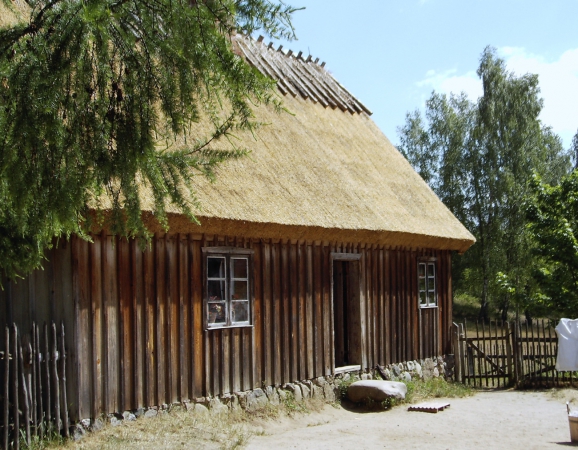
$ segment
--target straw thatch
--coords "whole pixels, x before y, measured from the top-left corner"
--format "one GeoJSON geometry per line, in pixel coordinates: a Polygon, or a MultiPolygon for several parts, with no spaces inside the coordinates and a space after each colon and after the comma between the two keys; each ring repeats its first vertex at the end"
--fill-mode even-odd
{"type": "MultiPolygon", "coordinates": [[[[236,35],[237,51],[259,70],[276,80],[285,106],[291,113],[278,113],[268,106],[259,106],[255,112],[257,120],[267,124],[254,134],[240,133],[240,145],[251,150],[250,157],[224,164],[219,171],[217,182],[211,183],[203,177],[195,178],[194,186],[202,209],[198,213],[202,226],[193,225],[171,205],[167,207],[171,232],[190,232],[222,234],[255,238],[295,239],[351,242],[397,246],[449,249],[465,252],[476,240],[442,203],[377,127],[369,117],[370,111],[333,78],[317,60],[275,50],[261,41],[236,35]]],[[[143,193],[143,207],[152,229],[158,228],[150,212],[153,208],[153,200],[143,193]]],[[[0,3],[0,13],[4,26],[15,19],[0,3]]]]}
{"type": "Polygon", "coordinates": [[[194,185],[202,208],[198,215],[203,226],[197,227],[173,214],[169,223],[173,232],[203,232],[260,238],[298,239],[355,242],[401,246],[451,249],[463,252],[476,240],[452,214],[370,119],[364,106],[349,94],[317,63],[273,50],[261,42],[238,37],[245,54],[256,67],[263,67],[269,57],[269,74],[273,73],[288,94],[294,89],[294,95],[283,96],[283,103],[292,114],[274,112],[271,107],[261,106],[255,110],[257,119],[268,124],[257,131],[256,136],[240,134],[242,145],[251,150],[250,157],[226,163],[219,172],[216,182],[211,183],[201,177],[196,178],[194,185]],[[299,82],[313,95],[307,95],[296,87],[296,73],[303,79],[299,82]],[[331,105],[327,99],[340,98],[331,105]],[[256,64],[256,54],[262,61],[256,64]]]}

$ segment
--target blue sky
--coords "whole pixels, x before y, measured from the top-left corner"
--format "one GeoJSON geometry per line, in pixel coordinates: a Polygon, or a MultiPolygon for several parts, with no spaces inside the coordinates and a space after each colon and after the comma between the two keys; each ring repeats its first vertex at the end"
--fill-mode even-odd
{"type": "Polygon", "coordinates": [[[482,94],[481,85],[475,73],[483,50],[488,45],[498,48],[498,55],[505,59],[509,70],[519,75],[530,72],[539,74],[544,106],[540,119],[562,137],[567,148],[578,127],[578,0],[356,0],[284,0],[294,6],[306,6],[305,10],[296,13],[294,20],[298,41],[280,42],[285,48],[309,54],[327,63],[326,68],[353,94],[373,112],[373,119],[394,144],[398,142],[397,127],[403,125],[406,112],[423,106],[433,90],[447,93],[465,91],[473,100],[482,94]]]}

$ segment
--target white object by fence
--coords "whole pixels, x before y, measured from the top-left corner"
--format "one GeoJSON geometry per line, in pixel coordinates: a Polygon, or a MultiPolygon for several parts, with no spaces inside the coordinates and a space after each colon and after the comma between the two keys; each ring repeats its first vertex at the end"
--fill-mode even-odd
{"type": "Polygon", "coordinates": [[[556,364],[556,370],[561,371],[578,371],[578,319],[572,319],[562,318],[555,329],[558,335],[558,350],[556,364]]]}

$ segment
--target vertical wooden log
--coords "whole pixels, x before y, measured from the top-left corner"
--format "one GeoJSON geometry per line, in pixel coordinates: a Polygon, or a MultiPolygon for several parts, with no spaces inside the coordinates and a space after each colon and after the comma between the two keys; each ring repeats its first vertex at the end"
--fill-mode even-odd
{"type": "Polygon", "coordinates": [[[69,435],[68,410],[67,404],[66,365],[65,336],[64,322],[62,322],[61,325],[60,353],[61,369],[61,378],[62,404],[62,421],[64,430],[64,434],[68,439],[69,435]]]}
{"type": "MultiPolygon", "coordinates": [[[[24,423],[25,435],[25,439],[27,447],[30,447],[30,410],[26,376],[24,369],[24,357],[20,337],[18,337],[16,359],[19,367],[20,375],[22,399],[22,411],[24,423]]],[[[19,437],[19,431],[15,426],[15,442],[19,437]]],[[[19,390],[15,390],[15,395],[16,397],[20,395],[19,390]]]]}
{"type": "Polygon", "coordinates": [[[38,407],[37,411],[38,423],[40,433],[40,437],[43,438],[45,433],[45,425],[43,403],[42,375],[42,368],[43,356],[40,350],[40,346],[39,337],[40,332],[39,329],[40,328],[36,323],[34,332],[36,337],[35,340],[35,357],[37,368],[37,395],[38,407]]]}
{"type": "Polygon", "coordinates": [[[19,430],[20,426],[19,419],[19,401],[18,394],[19,390],[18,351],[18,330],[16,324],[13,324],[13,336],[12,341],[13,349],[12,353],[13,381],[13,410],[14,432],[14,437],[13,435],[14,443],[13,448],[19,449],[19,430]]]}
{"type": "Polygon", "coordinates": [[[452,350],[454,354],[455,367],[454,368],[454,378],[456,382],[463,382],[462,379],[461,367],[462,363],[462,357],[460,349],[459,334],[459,328],[458,324],[454,323],[452,325],[452,350]]]}
{"type": "Polygon", "coordinates": [[[32,382],[30,390],[30,393],[32,401],[31,408],[32,414],[33,432],[35,437],[39,436],[38,435],[39,419],[38,415],[37,392],[37,369],[38,365],[37,363],[37,359],[36,332],[36,325],[33,321],[31,332],[32,342],[30,356],[31,354],[32,375],[32,382]]]}
{"type": "Polygon", "coordinates": [[[48,328],[48,324],[44,323],[44,340],[45,346],[44,359],[45,375],[46,397],[45,419],[48,427],[47,431],[49,435],[53,429],[52,422],[52,398],[50,362],[51,358],[49,349],[48,328]]]}
{"type": "Polygon", "coordinates": [[[60,394],[59,379],[57,367],[59,357],[57,347],[56,324],[53,322],[51,326],[52,332],[52,356],[50,360],[51,364],[51,372],[53,381],[54,391],[54,422],[57,432],[60,432],[61,428],[61,421],[60,394]]]}
{"type": "Polygon", "coordinates": [[[10,372],[9,368],[10,356],[10,331],[8,327],[5,327],[5,342],[4,365],[4,388],[3,392],[4,396],[3,407],[3,427],[4,431],[3,440],[3,448],[6,450],[8,449],[9,441],[9,396],[10,392],[9,387],[10,385],[9,380],[10,372]]]}

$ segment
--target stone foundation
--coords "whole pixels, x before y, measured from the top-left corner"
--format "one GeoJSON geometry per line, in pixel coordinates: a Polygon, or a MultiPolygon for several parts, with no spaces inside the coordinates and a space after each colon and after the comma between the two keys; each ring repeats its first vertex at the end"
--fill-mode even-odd
{"type": "MultiPolygon", "coordinates": [[[[166,412],[171,408],[184,408],[188,411],[194,411],[201,414],[211,412],[215,413],[224,412],[240,408],[250,412],[256,411],[265,407],[269,404],[275,406],[285,401],[290,394],[296,402],[301,402],[305,399],[318,399],[330,404],[342,398],[342,387],[358,380],[381,379],[380,371],[375,369],[366,371],[356,370],[329,376],[283,384],[282,386],[269,386],[248,391],[226,394],[216,397],[201,397],[171,406],[164,404],[159,407],[140,408],[135,411],[126,411],[122,414],[109,414],[106,418],[112,426],[118,425],[125,420],[134,420],[138,417],[150,418],[166,412]]],[[[442,357],[426,358],[425,360],[411,361],[384,366],[380,368],[386,380],[397,381],[408,381],[420,379],[428,380],[437,377],[451,378],[453,374],[454,360],[453,354],[442,357]]],[[[75,439],[80,439],[88,431],[102,428],[104,418],[91,421],[86,418],[73,427],[72,434],[75,439]]]]}

